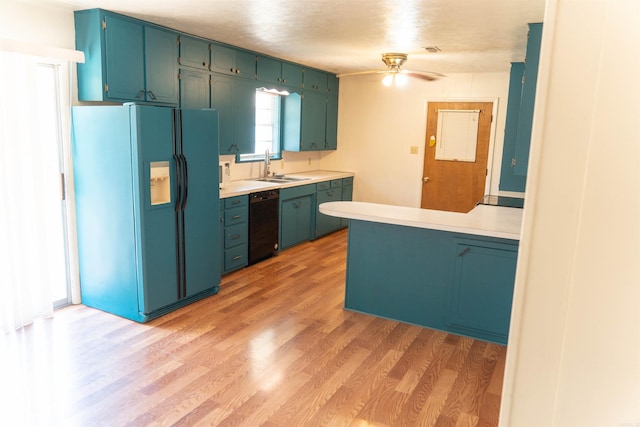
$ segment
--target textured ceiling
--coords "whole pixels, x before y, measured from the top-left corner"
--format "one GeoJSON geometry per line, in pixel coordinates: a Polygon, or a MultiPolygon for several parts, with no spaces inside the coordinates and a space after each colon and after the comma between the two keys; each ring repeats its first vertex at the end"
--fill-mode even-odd
{"type": "Polygon", "coordinates": [[[379,56],[385,52],[401,52],[410,54],[404,69],[444,73],[507,71],[511,61],[523,61],[526,42],[527,22],[543,22],[545,0],[170,0],[32,0],[33,3],[52,3],[73,9],[84,9],[98,7],[136,17],[189,33],[337,73],[344,73],[385,68],[379,56]],[[431,55],[423,49],[427,46],[438,46],[442,51],[431,55]]]}

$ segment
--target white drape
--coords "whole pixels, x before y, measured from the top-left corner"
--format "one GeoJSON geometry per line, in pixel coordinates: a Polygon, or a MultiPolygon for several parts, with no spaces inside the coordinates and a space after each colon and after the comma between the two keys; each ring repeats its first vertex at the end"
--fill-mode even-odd
{"type": "Polygon", "coordinates": [[[0,325],[5,332],[32,322],[35,318],[51,315],[53,311],[51,285],[62,278],[66,281],[64,251],[64,239],[62,235],[62,210],[59,155],[60,119],[56,96],[57,69],[55,65],[43,65],[34,57],[14,53],[0,52],[0,285],[0,325]]]}

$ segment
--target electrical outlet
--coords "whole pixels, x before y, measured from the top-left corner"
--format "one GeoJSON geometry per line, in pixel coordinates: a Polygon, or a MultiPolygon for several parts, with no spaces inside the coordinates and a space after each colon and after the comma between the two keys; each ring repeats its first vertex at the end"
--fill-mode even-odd
{"type": "Polygon", "coordinates": [[[418,154],[418,146],[410,146],[410,154],[418,154]]]}
{"type": "Polygon", "coordinates": [[[285,165],[285,163],[284,159],[281,159],[280,166],[281,169],[284,169],[285,165]]]}

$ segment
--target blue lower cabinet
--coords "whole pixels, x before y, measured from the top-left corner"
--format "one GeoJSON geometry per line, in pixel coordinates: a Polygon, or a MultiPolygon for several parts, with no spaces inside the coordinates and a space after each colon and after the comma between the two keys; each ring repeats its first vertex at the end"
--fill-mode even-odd
{"type": "Polygon", "coordinates": [[[282,250],[303,242],[311,240],[313,236],[313,231],[315,199],[316,186],[312,184],[282,189],[280,193],[280,224],[279,231],[280,249],[282,250]]]}
{"type": "Polygon", "coordinates": [[[221,211],[220,216],[222,232],[221,246],[223,250],[221,259],[222,269],[222,273],[225,274],[248,265],[248,196],[244,195],[223,199],[221,205],[225,206],[221,211]]]}
{"type": "Polygon", "coordinates": [[[318,184],[318,190],[316,194],[316,208],[315,231],[315,237],[317,238],[335,231],[341,228],[342,226],[341,218],[323,214],[319,212],[319,205],[326,202],[341,201],[342,199],[342,193],[341,180],[333,180],[318,184]],[[330,187],[327,189],[327,184],[330,187]]]}
{"type": "Polygon", "coordinates": [[[446,322],[448,328],[455,332],[480,336],[487,339],[505,343],[508,335],[517,257],[517,245],[487,242],[464,239],[454,239],[454,251],[453,255],[454,273],[449,298],[449,305],[446,322]]]}
{"type": "Polygon", "coordinates": [[[517,241],[453,233],[442,231],[354,220],[350,221],[345,299],[345,308],[351,310],[503,344],[507,343],[518,247],[517,241]]]}
{"type": "MultiPolygon", "coordinates": [[[[342,196],[341,201],[352,201],[353,191],[353,177],[352,177],[342,179],[342,196]]],[[[343,218],[341,220],[341,227],[343,228],[348,226],[349,219],[343,218]]]]}

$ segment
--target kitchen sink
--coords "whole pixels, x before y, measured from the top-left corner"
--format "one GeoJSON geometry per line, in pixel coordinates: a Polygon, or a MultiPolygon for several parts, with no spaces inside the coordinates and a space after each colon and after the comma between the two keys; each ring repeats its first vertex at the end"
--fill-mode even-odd
{"type": "Polygon", "coordinates": [[[299,177],[279,176],[275,176],[277,177],[258,178],[253,180],[258,181],[264,182],[279,183],[286,183],[291,182],[302,181],[311,179],[312,178],[304,177],[299,177]]]}

